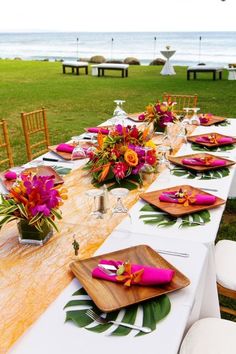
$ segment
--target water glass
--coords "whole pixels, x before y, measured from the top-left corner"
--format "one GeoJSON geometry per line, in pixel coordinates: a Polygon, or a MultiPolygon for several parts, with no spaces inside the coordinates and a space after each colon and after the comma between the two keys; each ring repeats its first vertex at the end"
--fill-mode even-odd
{"type": "Polygon", "coordinates": [[[103,218],[103,214],[101,210],[100,209],[100,198],[102,197],[103,193],[103,191],[98,189],[91,189],[87,191],[86,192],[87,197],[88,195],[89,201],[90,202],[92,202],[92,205],[90,215],[98,219],[102,219],[103,218]]]}
{"type": "Polygon", "coordinates": [[[112,210],[112,215],[116,214],[117,213],[123,213],[128,214],[128,210],[124,205],[122,201],[122,198],[126,197],[128,195],[129,191],[128,189],[124,188],[115,188],[110,191],[110,192],[116,199],[116,203],[113,209],[112,210]]]}

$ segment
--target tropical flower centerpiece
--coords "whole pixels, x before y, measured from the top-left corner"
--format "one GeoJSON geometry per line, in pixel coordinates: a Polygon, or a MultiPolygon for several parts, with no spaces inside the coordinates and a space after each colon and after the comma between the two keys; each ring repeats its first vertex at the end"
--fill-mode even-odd
{"type": "Polygon", "coordinates": [[[64,188],[59,189],[59,187],[54,185],[54,176],[38,176],[31,174],[24,174],[23,172],[13,185],[9,192],[9,194],[1,196],[0,213],[0,229],[5,224],[13,220],[19,220],[18,227],[20,235],[19,240],[22,243],[33,243],[42,245],[53,234],[53,228],[57,230],[57,227],[54,221],[56,218],[61,220],[61,214],[58,208],[63,204],[62,200],[67,198],[66,194],[67,190],[64,188]]]}
{"type": "Polygon", "coordinates": [[[98,146],[96,150],[89,155],[90,159],[84,168],[91,172],[93,179],[92,183],[101,183],[109,181],[115,181],[121,184],[122,180],[127,179],[139,182],[142,182],[141,170],[147,169],[150,172],[156,172],[157,163],[156,146],[148,137],[148,130],[147,128],[143,131],[138,130],[136,126],[129,126],[125,127],[121,125],[116,125],[114,130],[108,135],[104,137],[102,134],[98,133],[98,146]]]}
{"type": "Polygon", "coordinates": [[[172,102],[170,99],[166,102],[159,102],[158,100],[156,104],[150,104],[146,107],[146,111],[144,113],[140,114],[138,118],[139,118],[140,121],[145,121],[149,124],[153,124],[154,130],[154,131],[158,131],[166,129],[165,128],[167,123],[172,123],[175,121],[174,106],[177,102],[172,102]]]}

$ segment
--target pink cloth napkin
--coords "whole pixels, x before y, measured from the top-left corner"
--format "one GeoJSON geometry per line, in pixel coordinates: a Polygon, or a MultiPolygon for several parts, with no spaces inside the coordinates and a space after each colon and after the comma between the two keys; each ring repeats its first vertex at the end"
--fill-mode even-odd
{"type": "MultiPolygon", "coordinates": [[[[230,137],[221,137],[223,138],[218,138],[217,141],[218,144],[229,144],[233,143],[234,139],[230,137]]],[[[204,136],[196,138],[195,142],[207,143],[211,143],[210,138],[207,136],[204,136]]]]}
{"type": "Polygon", "coordinates": [[[63,143],[61,144],[59,144],[56,148],[57,151],[61,152],[72,153],[75,147],[75,146],[63,143]]]}
{"type": "MultiPolygon", "coordinates": [[[[211,205],[215,203],[216,201],[216,197],[212,195],[198,194],[197,194],[193,196],[195,200],[196,201],[192,202],[190,201],[191,204],[198,205],[211,205]]],[[[175,197],[175,194],[179,191],[173,191],[171,192],[164,192],[159,196],[159,200],[162,202],[176,203],[180,203],[182,204],[184,203],[179,201],[180,198],[175,197]]]]}
{"type": "MultiPolygon", "coordinates": [[[[175,271],[171,269],[163,269],[152,267],[147,266],[139,264],[131,264],[131,273],[134,273],[143,269],[144,270],[140,280],[137,284],[146,286],[151,285],[155,285],[169,283],[172,279],[175,273],[175,271]]],[[[98,267],[97,267],[93,269],[92,273],[92,277],[102,279],[114,282],[120,282],[124,283],[126,281],[121,281],[116,279],[116,276],[111,276],[106,274],[98,267]]],[[[102,260],[98,263],[101,264],[106,264],[115,266],[117,269],[120,264],[121,266],[123,262],[119,261],[109,260],[102,260]]],[[[132,281],[131,284],[135,284],[132,281]]],[[[126,273],[122,274],[125,275],[126,273]]]]}
{"type": "Polygon", "coordinates": [[[15,180],[17,178],[17,174],[13,171],[7,171],[4,175],[5,178],[9,180],[15,180]]]}
{"type": "Polygon", "coordinates": [[[86,131],[92,133],[99,133],[99,132],[105,135],[108,135],[109,134],[109,130],[105,128],[99,127],[89,127],[91,128],[87,128],[86,131]]]}
{"type": "Polygon", "coordinates": [[[226,160],[216,159],[209,160],[209,163],[206,163],[204,160],[204,159],[199,158],[195,157],[197,158],[186,158],[182,159],[182,163],[185,165],[200,166],[211,166],[209,167],[224,166],[226,164],[226,160]]]}
{"type": "Polygon", "coordinates": [[[213,116],[211,113],[206,113],[208,114],[204,114],[199,116],[200,124],[204,124],[208,123],[209,119],[213,116]]]}

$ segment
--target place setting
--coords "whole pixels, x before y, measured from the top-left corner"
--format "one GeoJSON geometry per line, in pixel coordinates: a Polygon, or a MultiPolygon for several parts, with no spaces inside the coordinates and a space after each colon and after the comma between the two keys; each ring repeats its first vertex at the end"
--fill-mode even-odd
{"type": "Polygon", "coordinates": [[[0,173],[0,180],[2,184],[6,189],[8,192],[17,181],[17,179],[21,178],[22,174],[26,175],[31,174],[37,176],[49,177],[53,177],[54,181],[54,185],[59,185],[65,183],[63,179],[59,174],[53,167],[41,164],[36,167],[25,167],[23,166],[13,167],[6,171],[0,173]]]}
{"type": "MultiPolygon", "coordinates": [[[[156,329],[157,322],[166,317],[171,310],[171,304],[167,294],[180,290],[186,287],[190,284],[190,280],[181,272],[175,267],[167,261],[148,245],[138,245],[116,251],[103,254],[98,256],[83,260],[76,261],[70,264],[70,268],[83,287],[75,295],[89,295],[90,310],[70,311],[70,302],[63,308],[67,310],[66,319],[73,322],[80,327],[82,318],[80,316],[85,320],[91,319],[95,322],[94,331],[96,333],[98,324],[103,327],[102,333],[108,329],[112,324],[116,326],[115,332],[120,331],[122,327],[129,328],[124,331],[123,335],[127,334],[133,329],[136,336],[140,333],[147,334],[156,329]],[[138,315],[142,317],[137,326],[129,315],[125,323],[116,321],[118,315],[122,309],[126,312],[132,314],[134,319],[138,315]],[[154,316],[149,317],[148,321],[144,319],[149,308],[155,308],[157,305],[160,312],[157,320],[154,316]],[[141,307],[142,313],[139,312],[141,307]]],[[[76,305],[80,306],[79,300],[76,305]]],[[[88,320],[88,324],[92,322],[88,320]]]]}
{"type": "Polygon", "coordinates": [[[229,159],[223,157],[219,157],[211,154],[205,153],[195,153],[197,154],[192,154],[180,156],[174,156],[170,155],[168,156],[168,160],[172,163],[178,166],[198,172],[210,171],[211,170],[218,169],[223,167],[227,167],[231,166],[235,164],[235,162],[229,159]]]}
{"type": "Polygon", "coordinates": [[[153,206],[175,218],[182,217],[186,215],[192,214],[210,209],[215,208],[221,205],[225,204],[225,200],[222,199],[207,192],[203,189],[198,188],[188,185],[181,185],[154,191],[140,194],[140,198],[152,206],[153,206]]]}
{"type": "MultiPolygon", "coordinates": [[[[83,144],[82,146],[76,142],[77,143],[71,142],[73,143],[62,143],[58,145],[52,146],[49,147],[49,150],[62,159],[63,159],[62,162],[69,162],[80,159],[84,159],[88,157],[87,156],[86,153],[94,146],[92,142],[83,144]]],[[[61,162],[62,161],[58,160],[51,158],[47,158],[46,162],[47,161],[61,162]]]]}
{"type": "Polygon", "coordinates": [[[236,142],[236,138],[218,133],[213,132],[213,133],[202,134],[189,136],[188,135],[187,139],[189,142],[204,146],[208,148],[213,148],[218,147],[235,144],[236,142]]]}

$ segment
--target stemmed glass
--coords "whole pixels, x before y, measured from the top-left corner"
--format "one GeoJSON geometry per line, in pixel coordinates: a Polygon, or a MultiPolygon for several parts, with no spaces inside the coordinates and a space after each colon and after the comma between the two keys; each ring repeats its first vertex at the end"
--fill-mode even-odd
{"type": "Polygon", "coordinates": [[[145,146],[144,148],[143,146],[144,153],[145,151],[144,159],[144,163],[141,170],[143,171],[141,172],[145,172],[149,170],[148,169],[150,165],[147,163],[148,151],[150,151],[154,148],[145,146]]]}
{"type": "Polygon", "coordinates": [[[175,124],[171,122],[170,122],[166,124],[166,136],[164,138],[168,139],[170,147],[170,152],[172,153],[175,147],[176,141],[178,137],[178,133],[177,135],[175,128],[175,124]]]}
{"type": "Polygon", "coordinates": [[[125,103],[125,101],[123,100],[114,100],[115,105],[116,103],[116,108],[114,110],[113,114],[113,118],[111,119],[113,124],[120,123],[123,125],[124,125],[124,120],[127,116],[126,112],[123,109],[123,103],[125,103]]]}
{"type": "Polygon", "coordinates": [[[193,114],[190,120],[191,124],[195,124],[200,125],[200,120],[197,114],[197,112],[201,109],[199,108],[195,107],[190,109],[193,111],[193,114]]]}
{"type": "Polygon", "coordinates": [[[186,119],[189,118],[189,111],[191,111],[191,108],[190,107],[186,107],[182,109],[186,112],[185,117],[186,119]]]}
{"type": "Polygon", "coordinates": [[[116,214],[117,213],[124,213],[129,215],[128,210],[124,205],[122,201],[122,197],[123,198],[128,195],[129,191],[128,189],[124,188],[115,188],[110,191],[110,192],[115,198],[116,196],[116,204],[112,210],[112,215],[116,214]]]}
{"type": "Polygon", "coordinates": [[[161,166],[165,166],[170,169],[170,163],[167,157],[168,152],[171,150],[171,147],[167,145],[162,145],[158,147],[158,151],[161,153],[159,159],[159,164],[160,168],[161,166]]]}
{"type": "Polygon", "coordinates": [[[81,159],[86,157],[86,153],[84,149],[79,145],[77,145],[73,150],[71,156],[71,158],[72,160],[77,159],[81,159]]]}
{"type": "Polygon", "coordinates": [[[99,198],[103,195],[103,191],[98,189],[92,189],[87,191],[86,190],[86,195],[91,199],[92,197],[93,201],[93,205],[92,210],[90,214],[92,216],[93,216],[98,219],[102,219],[103,218],[103,214],[102,211],[99,210],[100,203],[99,202],[99,198]]]}

